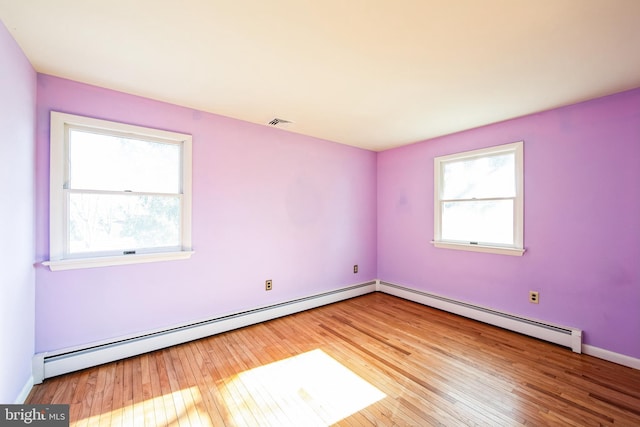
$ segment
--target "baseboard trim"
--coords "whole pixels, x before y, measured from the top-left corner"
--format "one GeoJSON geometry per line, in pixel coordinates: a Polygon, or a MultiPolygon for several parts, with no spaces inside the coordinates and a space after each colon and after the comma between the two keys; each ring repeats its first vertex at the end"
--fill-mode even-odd
{"type": "MultiPolygon", "coordinates": [[[[462,311],[465,307],[447,306],[447,302],[456,302],[447,298],[431,299],[432,295],[413,289],[376,280],[298,299],[224,316],[162,330],[158,330],[83,347],[76,347],[51,353],[36,353],[33,358],[33,374],[27,381],[14,402],[18,404],[24,403],[34,384],[41,383],[44,379],[118,360],[244,327],[363,295],[377,291],[397,296],[404,299],[447,311],[464,317],[475,318],[462,311]]],[[[640,369],[640,359],[624,355],[590,345],[581,344],[581,331],[573,328],[568,328],[571,332],[569,347],[575,352],[583,352],[588,355],[635,369],[640,369]]],[[[483,313],[477,321],[494,324],[485,318],[487,314],[483,313]]],[[[528,334],[516,329],[516,332],[528,334]]]]}
{"type": "Polygon", "coordinates": [[[618,353],[590,345],[582,345],[583,353],[588,355],[621,365],[640,370],[640,359],[618,353]]]}
{"type": "Polygon", "coordinates": [[[27,380],[20,392],[17,396],[14,402],[14,404],[24,404],[32,389],[34,384],[34,378],[32,374],[27,380]]]}
{"type": "Polygon", "coordinates": [[[576,328],[558,325],[535,319],[528,318],[480,306],[430,293],[387,282],[378,281],[376,288],[379,291],[425,305],[485,323],[567,347],[579,354],[582,350],[582,331],[576,328]]]}
{"type": "Polygon", "coordinates": [[[33,359],[33,371],[38,377],[33,379],[39,383],[44,379],[126,358],[244,327],[351,298],[374,292],[376,288],[376,281],[371,281],[355,285],[255,309],[162,330],[149,332],[113,340],[109,342],[80,348],[77,347],[52,353],[37,353],[33,359]]]}

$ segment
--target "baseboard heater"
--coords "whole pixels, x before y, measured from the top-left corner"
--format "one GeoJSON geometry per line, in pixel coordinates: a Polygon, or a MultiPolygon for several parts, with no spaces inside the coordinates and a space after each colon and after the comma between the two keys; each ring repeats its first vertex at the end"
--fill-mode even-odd
{"type": "Polygon", "coordinates": [[[428,293],[386,282],[380,281],[376,290],[392,295],[445,311],[486,323],[570,348],[573,352],[582,353],[582,331],[579,329],[561,326],[510,314],[428,293]]]}
{"type": "Polygon", "coordinates": [[[41,383],[44,379],[118,360],[206,337],[303,311],[376,291],[377,282],[372,281],[281,303],[171,328],[100,343],[87,347],[62,350],[52,353],[37,353],[33,359],[33,369],[34,383],[41,383]]]}

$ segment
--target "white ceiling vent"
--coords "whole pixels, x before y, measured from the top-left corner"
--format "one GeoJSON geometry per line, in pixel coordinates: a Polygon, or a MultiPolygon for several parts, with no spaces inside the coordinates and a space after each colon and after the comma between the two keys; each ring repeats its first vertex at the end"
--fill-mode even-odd
{"type": "Polygon", "coordinates": [[[289,124],[294,122],[288,120],[277,118],[275,118],[268,122],[269,125],[273,126],[277,126],[281,124],[289,124]]]}

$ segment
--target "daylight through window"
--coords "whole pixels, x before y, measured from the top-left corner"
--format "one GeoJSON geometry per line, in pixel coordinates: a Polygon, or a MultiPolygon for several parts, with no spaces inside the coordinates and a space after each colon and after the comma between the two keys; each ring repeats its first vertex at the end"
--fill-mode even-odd
{"type": "Polygon", "coordinates": [[[50,267],[54,269],[79,268],[185,258],[191,254],[191,137],[186,135],[53,112],[51,119],[51,166],[50,267]]]}
{"type": "Polygon", "coordinates": [[[524,253],[523,243],[523,142],[509,144],[434,158],[435,177],[434,226],[435,235],[434,243],[437,247],[517,255],[524,253]]]}

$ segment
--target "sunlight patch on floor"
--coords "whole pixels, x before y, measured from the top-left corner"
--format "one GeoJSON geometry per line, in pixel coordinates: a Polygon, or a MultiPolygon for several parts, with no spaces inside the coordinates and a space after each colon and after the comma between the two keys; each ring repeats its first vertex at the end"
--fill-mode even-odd
{"type": "Polygon", "coordinates": [[[223,396],[234,419],[249,422],[256,422],[261,425],[329,425],[348,417],[387,396],[321,350],[317,349],[312,351],[243,372],[236,376],[227,383],[226,391],[223,396]]]}
{"type": "Polygon", "coordinates": [[[70,427],[79,426],[117,425],[128,426],[164,426],[177,425],[179,420],[183,420],[191,425],[206,426],[212,426],[209,415],[197,409],[202,400],[198,387],[194,386],[160,396],[135,403],[124,405],[122,407],[107,411],[70,423],[70,427]],[[165,408],[175,408],[175,412],[165,412],[165,408]]]}

